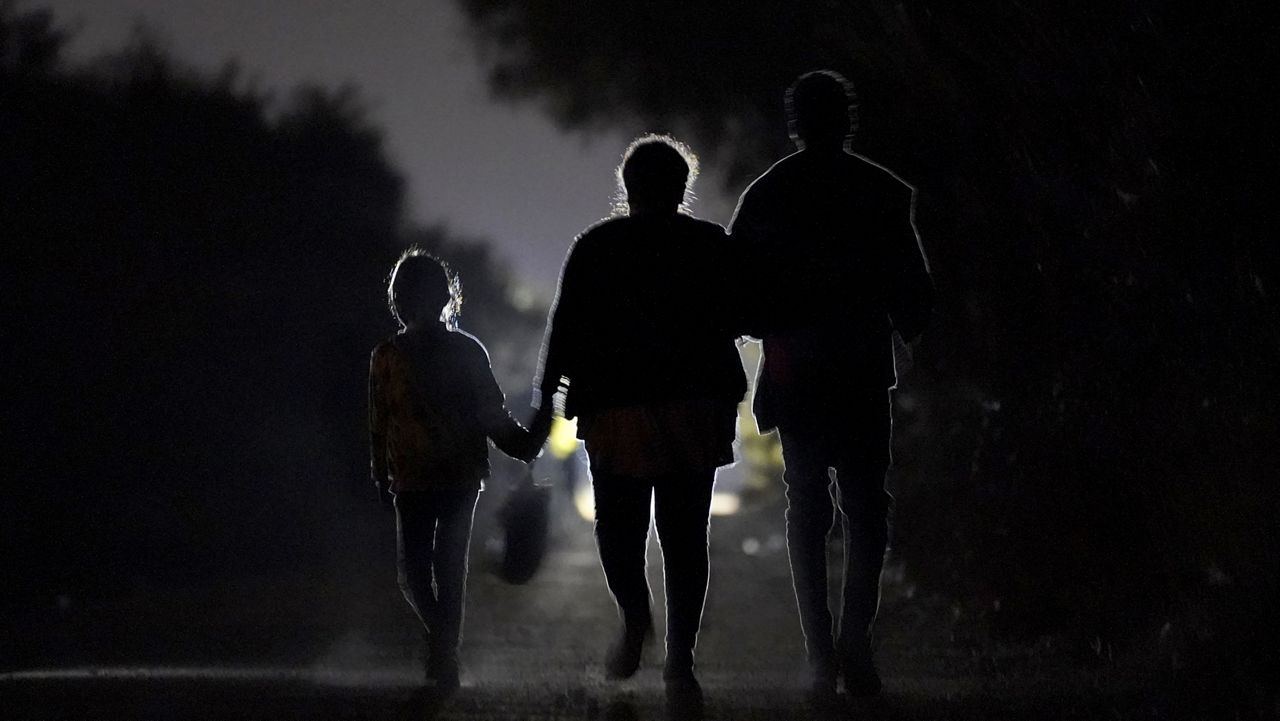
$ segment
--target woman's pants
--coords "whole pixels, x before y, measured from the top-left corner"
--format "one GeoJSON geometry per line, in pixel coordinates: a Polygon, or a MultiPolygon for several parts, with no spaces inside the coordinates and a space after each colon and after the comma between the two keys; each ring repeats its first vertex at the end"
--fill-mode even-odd
{"type": "Polygon", "coordinates": [[[613,475],[592,469],[596,519],[595,530],[605,579],[629,631],[636,634],[651,625],[650,590],[645,570],[651,501],[663,556],[667,618],[666,642],[668,671],[690,671],[708,585],[708,519],[715,469],[644,478],[613,475]]]}

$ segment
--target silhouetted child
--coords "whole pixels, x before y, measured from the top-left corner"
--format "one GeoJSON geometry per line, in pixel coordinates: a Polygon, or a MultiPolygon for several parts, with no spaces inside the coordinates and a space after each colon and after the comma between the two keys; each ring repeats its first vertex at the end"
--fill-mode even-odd
{"type": "Polygon", "coordinates": [[[426,677],[441,689],[453,689],[459,682],[457,654],[461,633],[468,550],[477,495],[490,472],[487,438],[506,454],[527,462],[537,454],[540,443],[508,413],[485,348],[476,338],[452,327],[461,299],[457,280],[441,261],[415,248],[402,254],[392,272],[388,288],[389,306],[402,330],[375,346],[370,362],[369,405],[372,454],[371,473],[383,502],[393,503],[396,511],[399,581],[403,593],[425,626],[427,641],[426,677]]]}

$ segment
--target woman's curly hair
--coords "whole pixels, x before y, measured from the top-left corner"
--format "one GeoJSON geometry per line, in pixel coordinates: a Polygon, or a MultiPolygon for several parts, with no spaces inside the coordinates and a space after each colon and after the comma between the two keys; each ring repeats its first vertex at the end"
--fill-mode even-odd
{"type": "Polygon", "coordinates": [[[628,199],[642,195],[650,198],[675,200],[680,210],[687,213],[694,199],[693,186],[699,172],[699,160],[689,147],[665,134],[649,134],[639,137],[630,143],[615,171],[617,190],[614,203],[614,215],[626,215],[631,211],[628,199]]]}

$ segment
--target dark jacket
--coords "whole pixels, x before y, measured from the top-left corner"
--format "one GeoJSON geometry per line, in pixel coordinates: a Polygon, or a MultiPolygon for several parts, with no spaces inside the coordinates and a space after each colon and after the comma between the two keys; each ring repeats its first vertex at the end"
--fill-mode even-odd
{"type": "Polygon", "coordinates": [[[559,387],[566,387],[566,418],[602,410],[680,399],[709,399],[723,402],[731,410],[744,396],[747,384],[734,339],[742,332],[735,318],[734,293],[737,259],[721,226],[675,213],[665,215],[612,218],[590,228],[577,238],[566,259],[546,334],[536,386],[546,404],[559,387]]]}
{"type": "Polygon", "coordinates": [[[748,315],[751,334],[763,339],[764,357],[756,392],[755,414],[762,431],[782,424],[826,423],[840,414],[849,395],[896,386],[891,333],[896,330],[906,342],[916,339],[927,323],[933,307],[933,286],[914,225],[914,189],[881,166],[854,154],[800,151],[784,158],[750,185],[741,198],[731,226],[732,237],[747,256],[752,293],[748,315]]]}
{"type": "Polygon", "coordinates": [[[370,355],[369,402],[372,476],[380,483],[390,482],[391,492],[418,491],[441,485],[477,486],[490,472],[487,437],[509,456],[526,459],[536,452],[529,433],[506,410],[502,391],[494,378],[486,349],[477,339],[465,332],[450,330],[439,322],[404,332],[380,342],[370,355]]]}

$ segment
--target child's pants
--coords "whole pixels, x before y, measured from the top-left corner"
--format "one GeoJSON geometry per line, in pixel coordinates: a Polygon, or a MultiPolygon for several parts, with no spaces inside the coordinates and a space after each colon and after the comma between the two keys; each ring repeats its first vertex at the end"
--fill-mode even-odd
{"type": "Polygon", "coordinates": [[[416,612],[427,632],[429,664],[447,663],[456,659],[461,634],[470,537],[479,488],[462,486],[403,492],[396,495],[399,584],[406,599],[416,612]]]}

